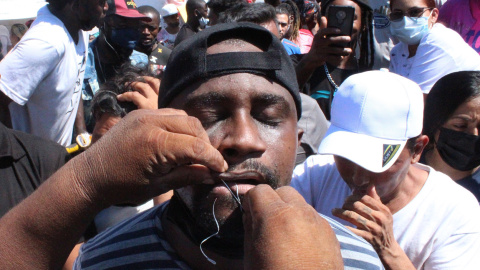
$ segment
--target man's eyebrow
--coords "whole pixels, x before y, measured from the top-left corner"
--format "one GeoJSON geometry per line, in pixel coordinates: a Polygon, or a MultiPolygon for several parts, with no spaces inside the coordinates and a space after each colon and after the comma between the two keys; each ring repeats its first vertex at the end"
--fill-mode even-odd
{"type": "Polygon", "coordinates": [[[262,93],[255,96],[254,100],[261,100],[265,102],[272,103],[276,103],[283,102],[288,103],[286,99],[282,96],[276,94],[272,94],[262,93]]]}
{"type": "Polygon", "coordinates": [[[262,104],[265,106],[276,105],[280,105],[282,106],[282,110],[288,110],[290,107],[288,101],[282,96],[274,94],[269,94],[263,93],[258,95],[253,98],[253,102],[255,105],[260,104],[258,105],[262,104]]]}
{"type": "Polygon", "coordinates": [[[195,97],[188,98],[185,104],[185,108],[200,108],[211,107],[219,103],[221,103],[229,101],[229,99],[226,95],[216,92],[210,92],[208,93],[202,94],[194,96],[195,97]]]}
{"type": "MultiPolygon", "coordinates": [[[[201,108],[211,107],[215,106],[219,104],[227,104],[231,99],[226,95],[221,93],[215,92],[211,92],[202,94],[189,98],[188,99],[185,104],[185,108],[193,109],[196,108],[200,109],[201,108]]],[[[253,106],[260,106],[265,107],[274,105],[281,106],[281,110],[286,112],[290,110],[290,106],[287,100],[283,96],[275,94],[260,93],[256,95],[252,98],[252,102],[253,106]]]]}

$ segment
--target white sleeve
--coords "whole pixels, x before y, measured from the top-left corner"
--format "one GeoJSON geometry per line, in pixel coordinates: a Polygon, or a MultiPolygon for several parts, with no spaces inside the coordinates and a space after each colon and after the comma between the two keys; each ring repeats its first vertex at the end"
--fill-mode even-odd
{"type": "Polygon", "coordinates": [[[296,166],[293,172],[292,180],[290,185],[295,189],[303,196],[307,203],[313,206],[313,199],[310,181],[311,181],[310,176],[309,178],[310,171],[307,164],[308,158],[305,162],[296,166]]]}
{"type": "Polygon", "coordinates": [[[416,53],[414,61],[411,68],[409,78],[418,84],[424,94],[428,94],[436,81],[452,71],[452,67],[456,67],[455,59],[453,59],[452,55],[437,45],[427,44],[423,46],[420,45],[416,53]]]}
{"type": "Polygon", "coordinates": [[[61,58],[60,54],[54,46],[45,41],[37,39],[27,39],[20,42],[13,51],[10,52],[0,63],[0,90],[17,104],[21,105],[25,105],[37,87],[51,71],[55,69],[61,58]]]}

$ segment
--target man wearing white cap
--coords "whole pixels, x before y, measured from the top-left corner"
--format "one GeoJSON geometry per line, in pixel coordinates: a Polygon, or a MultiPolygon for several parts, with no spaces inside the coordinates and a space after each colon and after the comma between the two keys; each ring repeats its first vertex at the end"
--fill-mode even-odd
{"type": "Polygon", "coordinates": [[[179,15],[177,7],[173,4],[167,4],[161,9],[160,14],[162,18],[162,28],[157,36],[157,40],[169,49],[173,49],[175,42],[176,37],[180,29],[179,15]]]}
{"type": "Polygon", "coordinates": [[[476,269],[480,264],[480,208],[474,196],[445,175],[427,166],[417,163],[428,140],[426,136],[421,134],[423,118],[423,99],[421,90],[414,82],[391,73],[372,71],[350,76],[340,87],[333,100],[331,125],[319,149],[320,155],[310,157],[302,166],[297,167],[291,183],[317,211],[348,225],[356,225],[351,230],[372,244],[387,269],[476,269]]]}

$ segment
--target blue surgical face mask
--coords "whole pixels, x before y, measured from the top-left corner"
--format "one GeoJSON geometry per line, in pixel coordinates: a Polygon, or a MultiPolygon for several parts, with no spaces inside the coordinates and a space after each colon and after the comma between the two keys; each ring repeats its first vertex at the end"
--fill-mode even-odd
{"type": "Polygon", "coordinates": [[[209,19],[204,17],[201,17],[199,20],[200,29],[201,27],[202,29],[206,28],[209,22],[209,19]]]}
{"type": "Polygon", "coordinates": [[[133,50],[135,47],[140,37],[140,33],[138,29],[132,28],[123,28],[119,29],[113,28],[111,30],[111,38],[112,42],[121,47],[124,48],[133,50]]]}
{"type": "Polygon", "coordinates": [[[409,45],[415,45],[419,44],[422,38],[428,33],[429,29],[428,23],[429,17],[423,17],[415,18],[404,16],[402,20],[396,21],[391,21],[390,27],[390,31],[393,36],[397,37],[400,41],[405,43],[409,45]]]}

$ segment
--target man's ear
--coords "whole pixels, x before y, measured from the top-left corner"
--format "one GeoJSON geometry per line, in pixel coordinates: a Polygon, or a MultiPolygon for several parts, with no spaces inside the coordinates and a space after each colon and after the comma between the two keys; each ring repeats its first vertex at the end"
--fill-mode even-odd
{"type": "Polygon", "coordinates": [[[431,17],[430,21],[432,24],[432,26],[437,22],[439,14],[439,10],[436,8],[434,8],[431,13],[431,17]]]}
{"type": "Polygon", "coordinates": [[[428,144],[429,140],[428,136],[424,135],[420,135],[417,139],[415,143],[413,154],[411,162],[413,164],[419,162],[421,156],[427,144],[428,144]]]}
{"type": "Polygon", "coordinates": [[[297,147],[299,147],[301,143],[301,138],[303,137],[304,131],[302,128],[297,128],[298,143],[297,147]]]}

